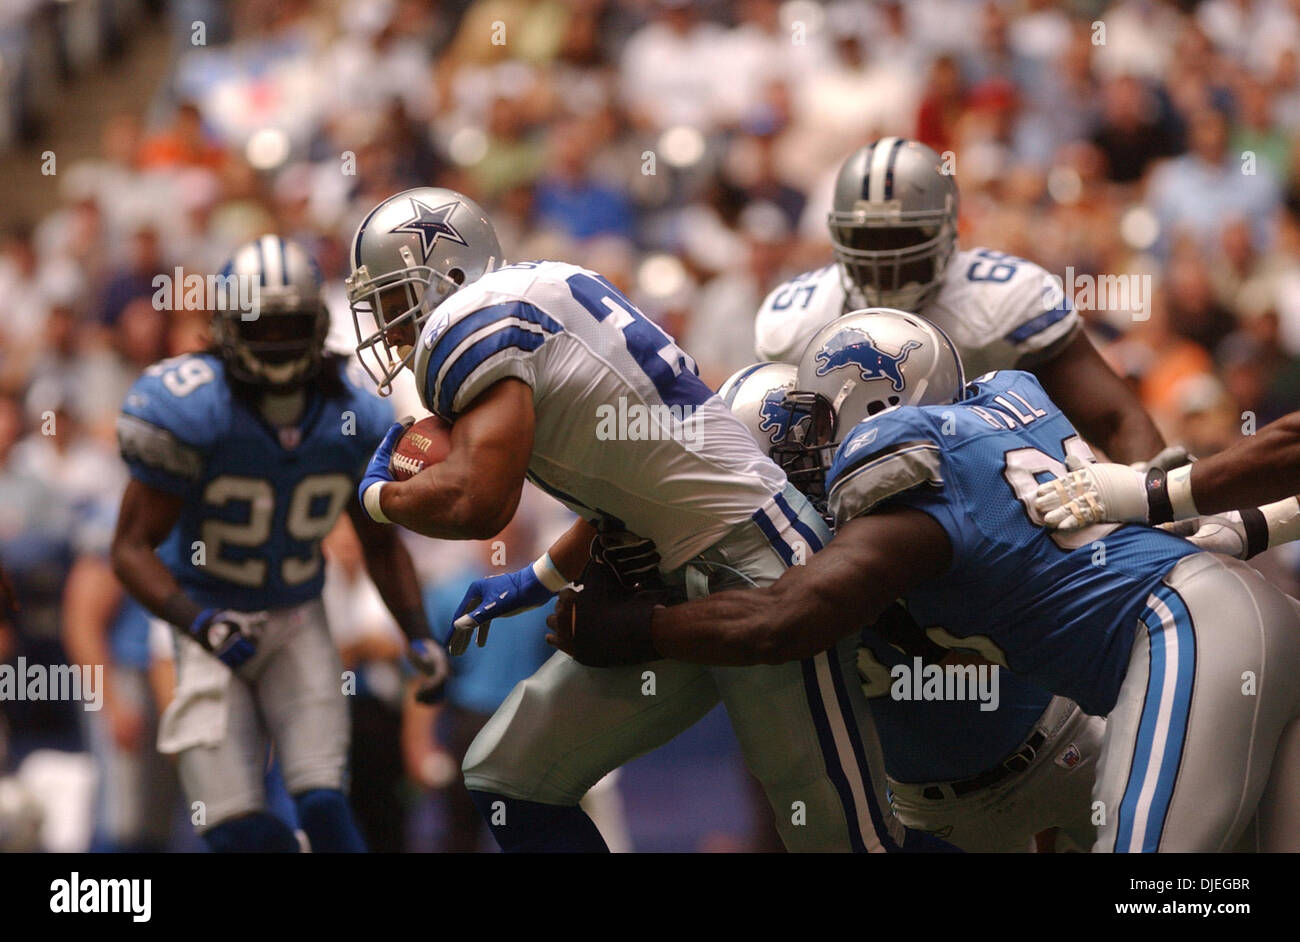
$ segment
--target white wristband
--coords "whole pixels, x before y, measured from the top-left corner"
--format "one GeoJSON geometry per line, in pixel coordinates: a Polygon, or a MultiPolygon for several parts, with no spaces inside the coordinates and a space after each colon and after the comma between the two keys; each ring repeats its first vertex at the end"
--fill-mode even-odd
{"type": "Polygon", "coordinates": [[[370,517],[377,522],[386,524],[392,522],[383,512],[380,500],[381,491],[387,482],[380,481],[371,485],[363,492],[362,499],[363,508],[370,517]]]}
{"type": "Polygon", "coordinates": [[[532,566],[534,574],[540,583],[552,593],[557,593],[565,587],[569,582],[554,564],[548,552],[544,554],[534,562],[532,566]]]}
{"type": "Polygon", "coordinates": [[[1193,465],[1188,464],[1168,472],[1166,476],[1166,488],[1172,510],[1174,520],[1180,520],[1200,516],[1193,499],[1190,479],[1193,465]]]}

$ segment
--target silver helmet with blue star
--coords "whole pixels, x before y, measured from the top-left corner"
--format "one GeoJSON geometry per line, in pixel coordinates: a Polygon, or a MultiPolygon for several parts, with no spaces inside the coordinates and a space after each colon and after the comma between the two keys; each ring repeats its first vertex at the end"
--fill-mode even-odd
{"type": "Polygon", "coordinates": [[[351,273],[345,284],[356,330],[358,358],[383,395],[390,393],[393,381],[412,361],[419,332],[432,311],[452,293],[504,264],[495,229],[481,208],[469,198],[448,188],[418,187],[390,196],[371,210],[360,224],[350,246],[351,273]]]}

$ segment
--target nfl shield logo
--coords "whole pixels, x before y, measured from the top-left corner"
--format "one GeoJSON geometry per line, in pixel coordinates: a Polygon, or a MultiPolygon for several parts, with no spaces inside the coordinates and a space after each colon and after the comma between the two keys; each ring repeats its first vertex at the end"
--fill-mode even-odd
{"type": "Polygon", "coordinates": [[[1080,762],[1082,757],[1077,745],[1071,743],[1067,748],[1056,757],[1055,763],[1065,769],[1072,769],[1080,762]]]}
{"type": "Polygon", "coordinates": [[[287,450],[293,450],[300,444],[302,437],[301,429],[298,427],[280,427],[278,430],[278,435],[281,446],[287,450]]]}

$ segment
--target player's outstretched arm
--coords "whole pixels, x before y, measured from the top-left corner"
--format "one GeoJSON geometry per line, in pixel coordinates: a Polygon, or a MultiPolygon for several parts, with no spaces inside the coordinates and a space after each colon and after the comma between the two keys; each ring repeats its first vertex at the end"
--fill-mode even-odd
{"type": "Polygon", "coordinates": [[[367,572],[383,600],[405,637],[410,641],[432,637],[415,568],[410,556],[398,533],[394,528],[375,523],[363,511],[358,500],[354,498],[348,505],[348,515],[358,538],[367,572]]]}
{"type": "Polygon", "coordinates": [[[1102,449],[1110,459],[1124,463],[1145,462],[1165,447],[1165,442],[1133,391],[1106,363],[1085,333],[1081,332],[1055,357],[1034,367],[1033,371],[1053,402],[1058,405],[1087,441],[1102,449]]]}
{"type": "Polygon", "coordinates": [[[555,632],[547,640],[584,662],[597,666],[619,662],[604,658],[603,644],[644,655],[641,659],[667,658],[709,665],[734,666],[781,663],[813,656],[872,622],[900,595],[948,569],[952,547],[944,529],[925,512],[899,507],[857,518],[842,526],[828,546],[803,564],[789,568],[773,585],[759,589],[732,590],[671,607],[650,607],[640,598],[613,602],[607,593],[565,593],[550,623],[555,632]]]}
{"type": "Polygon", "coordinates": [[[1282,500],[1300,493],[1300,412],[1294,412],[1275,421],[1224,450],[1193,464],[1190,474],[1191,495],[1198,513],[1205,514],[1244,509],[1282,500]]]}
{"type": "Polygon", "coordinates": [[[1072,529],[1100,522],[1145,522],[1154,524],[1233,510],[1243,510],[1284,500],[1300,492],[1300,411],[1281,418],[1220,453],[1166,473],[1157,468],[1144,473],[1124,466],[1103,463],[1078,466],[1067,476],[1040,485],[1035,503],[1050,527],[1072,529]]]}
{"type": "Polygon", "coordinates": [[[470,582],[456,610],[454,621],[446,640],[446,646],[453,655],[462,655],[477,632],[479,647],[485,646],[492,619],[512,616],[545,605],[566,585],[579,577],[588,559],[596,529],[585,520],[579,519],[553,543],[545,554],[521,569],[478,578],[470,582]]]}
{"type": "Polygon", "coordinates": [[[427,468],[406,481],[385,483],[379,496],[379,506],[386,518],[424,536],[443,539],[490,539],[510,522],[518,505],[532,448],[535,421],[531,387],[517,379],[503,379],[485,390],[452,424],[450,451],[445,461],[427,468]]]}
{"type": "Polygon", "coordinates": [[[1035,503],[1048,526],[1069,531],[1100,522],[1138,522],[1156,524],[1230,512],[1232,517],[1206,519],[1207,524],[1235,532],[1240,551],[1227,550],[1221,544],[1192,537],[1199,545],[1246,558],[1267,548],[1300,538],[1300,507],[1293,495],[1300,492],[1300,413],[1293,413],[1268,425],[1256,434],[1213,456],[1166,473],[1158,468],[1143,473],[1123,465],[1103,464],[1071,465],[1071,473],[1039,486],[1035,503]]]}

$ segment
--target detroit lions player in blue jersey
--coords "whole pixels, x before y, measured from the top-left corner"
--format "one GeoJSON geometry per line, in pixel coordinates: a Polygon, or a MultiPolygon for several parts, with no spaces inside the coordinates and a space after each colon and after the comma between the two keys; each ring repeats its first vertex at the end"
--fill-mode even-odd
{"type": "MultiPolygon", "coordinates": [[[[848,366],[840,374],[837,415],[847,429],[828,474],[829,502],[838,530],[829,546],[764,589],[728,592],[666,608],[651,594],[618,600],[600,571],[581,594],[565,592],[552,619],[557,644],[595,665],[628,648],[704,664],[776,663],[805,656],[856,632],[900,596],[932,641],[974,651],[1108,721],[1093,795],[1098,851],[1230,851],[1257,811],[1263,850],[1300,850],[1296,757],[1300,755],[1300,689],[1291,681],[1300,666],[1300,606],[1242,562],[1207,552],[1161,530],[1096,525],[1068,535],[1045,530],[1033,502],[1042,477],[1060,473],[1067,454],[1090,460],[1088,448],[1031,374],[1013,371],[986,374],[964,389],[956,351],[937,348],[902,364],[903,390],[874,371],[848,366]],[[904,397],[900,408],[872,408],[893,391],[904,397]]],[[[849,325],[868,336],[882,315],[851,315],[849,325]]]]}
{"type": "MultiPolygon", "coordinates": [[[[893,807],[904,824],[936,834],[968,852],[1024,852],[1036,849],[1038,834],[1056,829],[1067,839],[1066,848],[1088,849],[1095,838],[1089,798],[1105,722],[1005,671],[996,675],[995,703],[968,697],[913,698],[911,686],[895,687],[896,667],[912,672],[919,656],[926,665],[953,661],[950,653],[924,634],[902,605],[893,605],[874,626],[863,628],[857,658],[858,672],[880,736],[893,807]]],[[[768,361],[739,370],[718,392],[795,484],[824,506],[824,445],[833,439],[834,417],[817,390],[800,390],[796,366],[768,361]]],[[[905,386],[900,365],[922,344],[904,335],[892,357],[873,347],[856,363],[888,379],[891,394],[905,386]]],[[[852,331],[812,350],[805,373],[825,368],[855,335],[852,331]]],[[[877,328],[875,341],[886,340],[877,328]]]]}
{"type": "MultiPolygon", "coordinates": [[[[485,618],[544,600],[581,572],[598,523],[654,542],[661,579],[692,595],[726,584],[766,584],[828,538],[824,523],[720,400],[701,382],[691,359],[607,280],[575,265],[545,261],[499,267],[501,251],[490,223],[475,204],[451,190],[421,188],[391,196],[365,217],[354,239],[349,295],[357,321],[377,319],[377,331],[359,338],[359,354],[376,354],[373,373],[382,388],[409,365],[425,406],[453,423],[448,459],[400,483],[387,472],[387,453],[400,429],[391,430],[362,483],[363,505],[371,515],[437,538],[490,538],[511,519],[526,477],[583,518],[500,598],[505,602],[485,618]]],[[[609,771],[675,737],[723,700],[749,766],[766,790],[784,841],[790,850],[893,850],[903,843],[904,831],[886,806],[878,744],[853,670],[854,646],[850,640],[801,663],[732,672],[663,661],[652,670],[591,671],[559,652],[513,691],[477,737],[464,760],[465,783],[504,849],[604,850],[604,841],[577,805],[584,793],[609,771]]]]}
{"type": "Polygon", "coordinates": [[[213,323],[215,350],[163,360],[146,371],[127,394],[118,426],[121,453],[131,471],[112,548],[113,568],[125,586],[151,613],[175,626],[178,691],[160,722],[159,749],[175,754],[197,828],[214,851],[297,850],[293,833],[266,810],[263,778],[269,740],[273,744],[303,829],[315,851],[364,851],[344,791],[350,729],[341,666],[319,601],[324,579],[320,543],[346,507],[359,534],[370,574],[410,643],[410,659],[437,684],[446,673],[446,659],[430,635],[411,559],[391,529],[377,526],[361,513],[353,493],[366,461],[392,420],[391,407],[362,388],[341,358],[323,355],[327,319],[319,273],[305,249],[274,236],[264,236],[240,248],[222,272],[213,323]],[[226,302],[253,296],[253,310],[226,302]]]}

